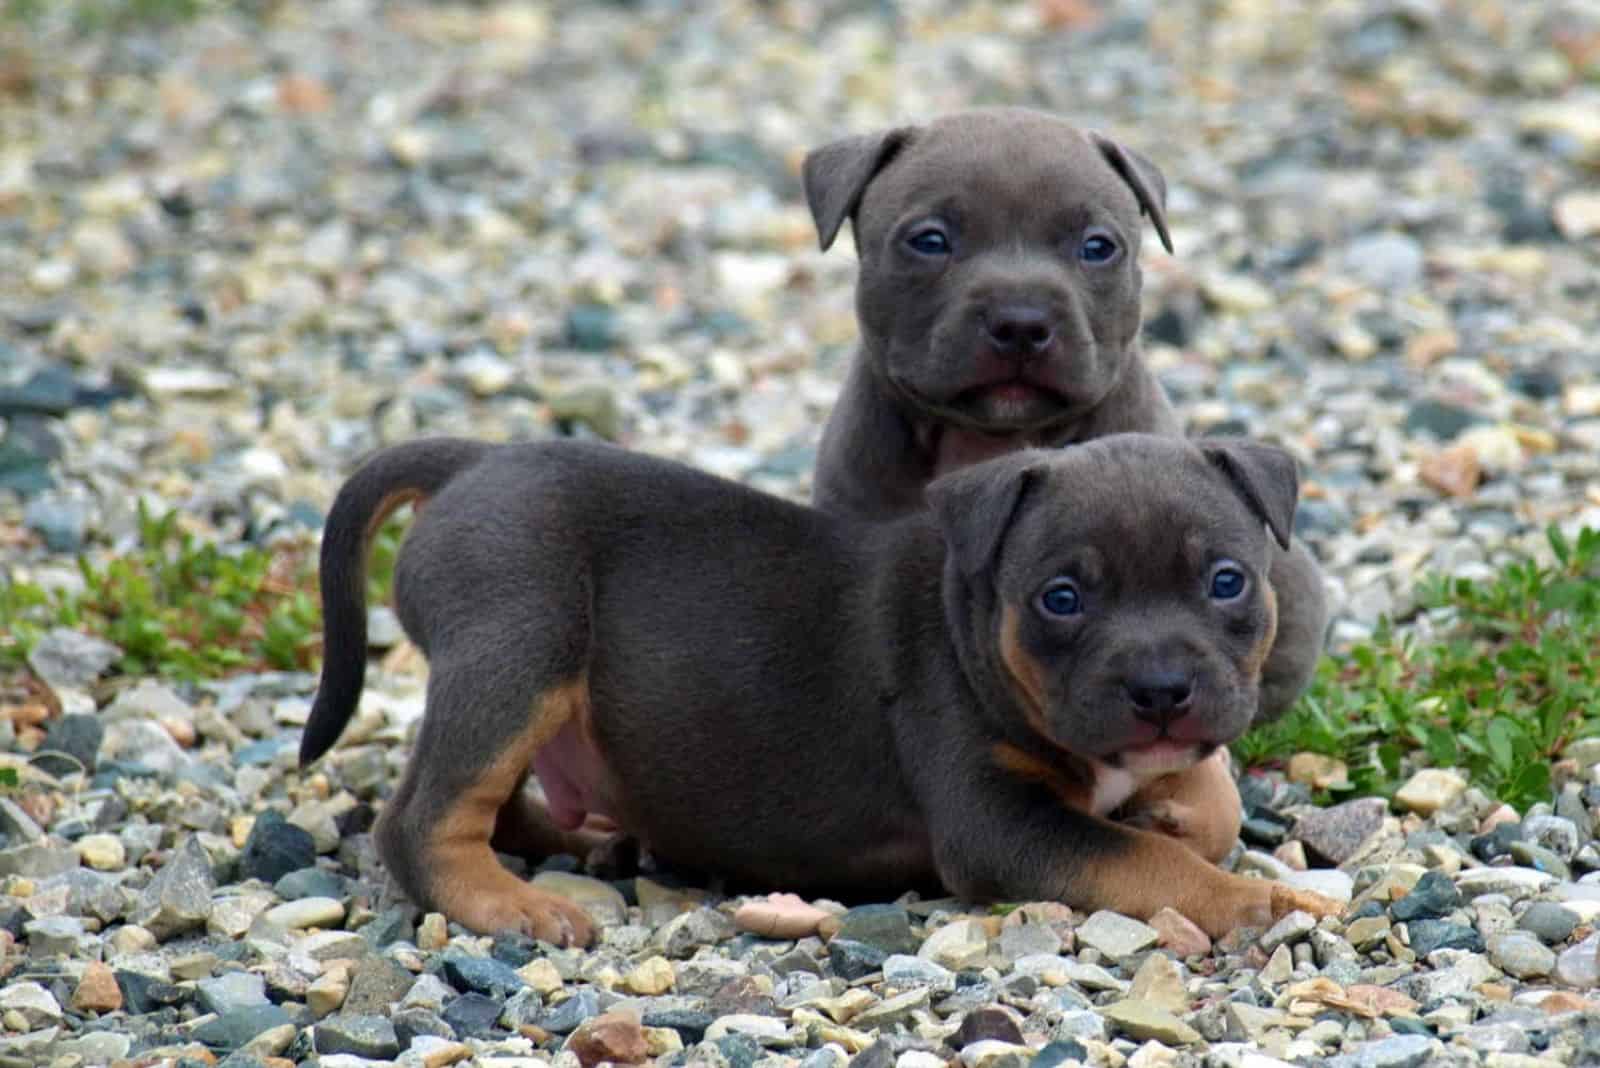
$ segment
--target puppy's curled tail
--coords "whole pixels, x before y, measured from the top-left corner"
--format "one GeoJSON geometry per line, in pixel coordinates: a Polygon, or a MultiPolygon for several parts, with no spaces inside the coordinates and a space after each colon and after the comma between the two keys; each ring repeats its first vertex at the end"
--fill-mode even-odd
{"type": "Polygon", "coordinates": [[[355,710],[363,688],[367,654],[366,561],[371,542],[387,517],[402,505],[431,497],[457,474],[474,463],[492,446],[467,439],[435,438],[410,442],[380,451],[357,470],[339,491],[326,523],[320,550],[320,585],[323,614],[324,654],[321,679],[300,745],[299,762],[303,768],[324,754],[336,741],[355,710]]]}

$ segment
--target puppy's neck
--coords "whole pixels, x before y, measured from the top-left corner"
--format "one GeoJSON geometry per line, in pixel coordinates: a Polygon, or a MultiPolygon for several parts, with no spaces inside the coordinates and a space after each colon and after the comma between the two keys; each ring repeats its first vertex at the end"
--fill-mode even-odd
{"type": "Polygon", "coordinates": [[[1038,444],[1034,436],[1022,432],[991,434],[969,429],[930,422],[920,426],[919,441],[925,454],[929,458],[932,478],[1038,444]]]}

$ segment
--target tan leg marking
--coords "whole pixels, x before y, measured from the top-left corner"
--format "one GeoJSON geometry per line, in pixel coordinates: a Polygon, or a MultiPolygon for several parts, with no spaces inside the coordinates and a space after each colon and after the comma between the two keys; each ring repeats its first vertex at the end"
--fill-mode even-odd
{"type": "Polygon", "coordinates": [[[1226,749],[1219,749],[1215,754],[1185,770],[1158,777],[1141,787],[1124,806],[1121,815],[1123,822],[1158,832],[1181,842],[1212,863],[1222,861],[1237,840],[1242,820],[1242,803],[1229,767],[1229,757],[1226,749]]]}
{"type": "Polygon", "coordinates": [[[429,871],[428,902],[454,920],[480,933],[490,934],[511,929],[552,943],[588,945],[594,933],[589,916],[576,904],[523,882],[500,864],[490,845],[500,810],[519,793],[534,756],[588,700],[587,679],[581,678],[548,691],[537,702],[527,729],[513,739],[431,831],[424,855],[429,871]]]}
{"type": "Polygon", "coordinates": [[[1106,833],[1128,836],[1128,848],[1083,865],[1074,874],[1072,897],[1064,903],[1080,909],[1107,909],[1146,919],[1164,907],[1173,907],[1216,939],[1241,925],[1267,926],[1291,911],[1302,910],[1317,916],[1337,914],[1343,907],[1331,899],[1266,880],[1250,879],[1221,871],[1175,839],[1119,825],[1106,833]]]}

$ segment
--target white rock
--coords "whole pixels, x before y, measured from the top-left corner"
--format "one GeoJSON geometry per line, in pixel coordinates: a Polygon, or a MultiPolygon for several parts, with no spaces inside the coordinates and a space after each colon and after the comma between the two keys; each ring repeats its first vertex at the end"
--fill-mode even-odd
{"type": "Polygon", "coordinates": [[[787,1025],[780,1018],[753,1014],[731,1014],[717,1018],[707,1029],[704,1038],[713,1041],[733,1032],[750,1035],[765,1044],[769,1042],[786,1042],[790,1037],[787,1025]]]}
{"type": "Polygon", "coordinates": [[[958,969],[987,951],[988,939],[980,922],[972,919],[961,919],[953,921],[938,929],[926,939],[918,951],[917,956],[949,968],[958,969]]]}
{"type": "Polygon", "coordinates": [[[267,910],[263,915],[266,921],[278,927],[289,930],[296,930],[315,927],[320,928],[335,928],[345,919],[345,908],[338,900],[322,897],[307,897],[281,904],[267,910]]]}
{"type": "Polygon", "coordinates": [[[230,374],[201,367],[158,367],[143,373],[142,383],[146,391],[159,398],[167,398],[185,396],[214,396],[226,393],[234,389],[237,383],[230,374]]]}
{"type": "Polygon", "coordinates": [[[1302,890],[1318,893],[1341,903],[1348,903],[1352,900],[1354,881],[1350,875],[1338,869],[1311,869],[1304,871],[1291,871],[1279,880],[1287,885],[1302,890]]]}
{"type": "Polygon", "coordinates": [[[1600,192],[1589,190],[1576,190],[1557,198],[1552,209],[1552,214],[1557,227],[1566,238],[1575,241],[1600,234],[1600,192]]]}
{"type": "Polygon", "coordinates": [[[0,991],[0,1014],[16,1012],[26,1021],[30,1031],[60,1023],[62,1016],[62,1010],[55,997],[40,983],[31,981],[9,982],[0,991]]]}
{"type": "Polygon", "coordinates": [[[1519,899],[1538,892],[1557,880],[1553,875],[1533,869],[1522,867],[1489,867],[1463,871],[1456,877],[1455,884],[1464,897],[1471,899],[1487,894],[1503,894],[1513,899],[1519,899]]]}
{"type": "Polygon", "coordinates": [[[1092,914],[1076,931],[1079,944],[1095,948],[1113,960],[1120,960],[1155,945],[1159,939],[1159,932],[1139,921],[1104,909],[1092,914]]]}
{"type": "Polygon", "coordinates": [[[1439,769],[1429,768],[1418,771],[1394,795],[1395,803],[1406,810],[1427,816],[1450,804],[1466,790],[1468,782],[1461,774],[1452,769],[1439,769]]]}

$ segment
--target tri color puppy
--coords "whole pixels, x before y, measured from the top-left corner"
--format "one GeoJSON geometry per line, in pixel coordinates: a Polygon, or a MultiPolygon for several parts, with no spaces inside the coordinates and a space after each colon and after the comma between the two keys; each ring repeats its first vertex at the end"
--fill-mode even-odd
{"type": "MultiPolygon", "coordinates": [[[[1099,133],[1081,131],[1052,115],[1024,109],[985,109],[842,140],[810,152],[803,165],[804,190],[825,250],[849,218],[861,264],[856,294],[861,342],[823,436],[815,478],[815,502],[827,511],[863,518],[893,518],[921,508],[929,481],[966,464],[1030,446],[1054,447],[1127,431],[1180,435],[1181,422],[1139,352],[1141,215],[1150,219],[1169,253],[1164,178],[1149,160],[1099,133]]],[[[1281,606],[1280,629],[1262,676],[1261,718],[1285,712],[1309,684],[1322,648],[1327,609],[1317,564],[1298,544],[1274,557],[1270,576],[1281,606]]]]}
{"type": "Polygon", "coordinates": [[[591,926],[581,910],[512,876],[491,848],[549,822],[520,792],[530,772],[539,776],[554,824],[573,830],[591,813],[608,817],[666,862],[757,886],[824,893],[890,895],[933,883],[968,899],[1055,900],[1143,916],[1172,905],[1214,935],[1297,908],[1327,912],[1328,900],[1223,872],[1174,839],[1103,819],[1146,779],[1203,761],[1250,725],[1277,618],[1266,575],[1273,537],[1287,540],[1298,486],[1288,454],[1263,445],[1123,435],[1069,450],[1024,451],[944,477],[929,487],[930,510],[891,524],[837,518],[673,463],[605,446],[561,441],[497,447],[453,438],[420,441],[379,452],[339,492],[321,546],[326,661],[299,758],[313,762],[337,740],[360,696],[366,659],[364,557],[374,530],[401,501],[426,497],[397,560],[395,598],[404,630],[431,660],[426,709],[407,769],[374,829],[380,856],[412,898],[481,933],[513,929],[556,942],[589,940],[591,926]]]}

